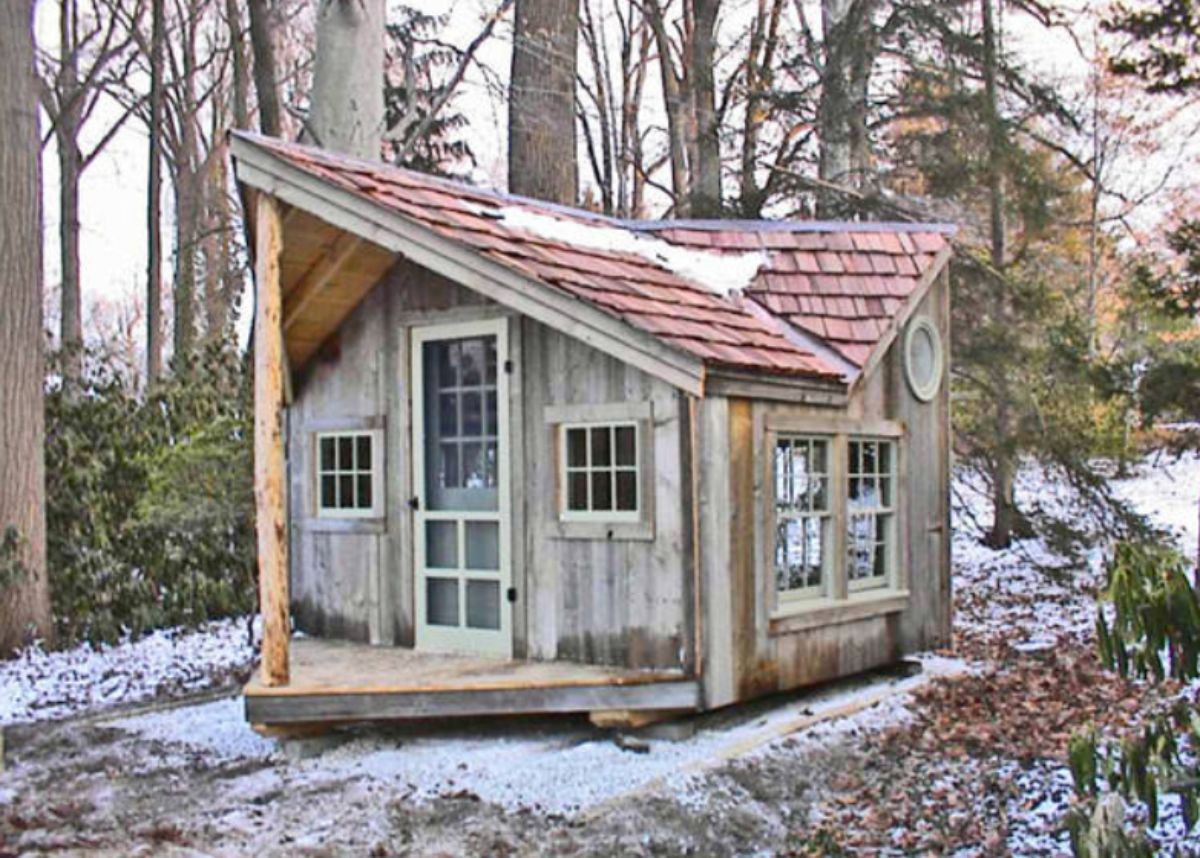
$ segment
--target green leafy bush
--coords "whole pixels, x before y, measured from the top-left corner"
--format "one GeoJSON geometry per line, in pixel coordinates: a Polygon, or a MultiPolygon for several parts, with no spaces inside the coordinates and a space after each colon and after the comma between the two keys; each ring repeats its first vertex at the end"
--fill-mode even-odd
{"type": "Polygon", "coordinates": [[[109,642],[167,625],[193,625],[209,619],[246,613],[255,605],[250,395],[245,372],[233,350],[214,343],[187,366],[176,366],[171,377],[141,398],[108,362],[92,358],[84,384],[70,392],[53,385],[47,394],[47,549],[56,626],[60,642],[109,642]]]}
{"type": "MultiPolygon", "coordinates": [[[[1145,808],[1150,826],[1157,826],[1163,794],[1177,795],[1186,827],[1191,830],[1200,818],[1200,765],[1193,753],[1200,748],[1200,718],[1192,704],[1182,699],[1163,712],[1152,713],[1139,733],[1120,742],[1102,742],[1091,729],[1076,734],[1069,745],[1069,761],[1078,801],[1067,821],[1075,854],[1089,858],[1156,854],[1142,831],[1127,831],[1124,810],[1126,801],[1137,801],[1145,808]]],[[[1113,604],[1111,624],[1102,607],[1097,616],[1098,649],[1104,663],[1124,677],[1136,677],[1161,682],[1168,678],[1186,681],[1200,677],[1200,600],[1188,576],[1188,563],[1173,547],[1141,542],[1119,542],[1108,564],[1104,599],[1113,604]]]]}

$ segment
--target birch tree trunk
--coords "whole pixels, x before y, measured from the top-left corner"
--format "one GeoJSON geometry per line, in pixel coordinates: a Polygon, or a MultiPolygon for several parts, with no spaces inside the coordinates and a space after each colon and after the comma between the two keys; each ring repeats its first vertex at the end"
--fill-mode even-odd
{"type": "Polygon", "coordinates": [[[381,0],[321,0],[317,18],[317,43],[310,112],[305,135],[318,145],[331,150],[370,160],[380,160],[385,118],[383,87],[383,74],[385,42],[385,3],[381,0]]]}
{"type": "Polygon", "coordinates": [[[0,655],[4,657],[36,635],[48,639],[52,634],[49,589],[45,566],[44,457],[41,219],[37,85],[33,66],[32,0],[11,0],[0,5],[0,201],[0,259],[5,260],[0,272],[0,476],[0,537],[11,527],[19,538],[16,560],[20,567],[11,581],[0,582],[0,655]]]}
{"type": "Polygon", "coordinates": [[[517,0],[511,69],[508,130],[508,184],[510,192],[567,205],[575,205],[577,201],[577,148],[575,126],[575,95],[579,17],[578,0],[517,0]]]}

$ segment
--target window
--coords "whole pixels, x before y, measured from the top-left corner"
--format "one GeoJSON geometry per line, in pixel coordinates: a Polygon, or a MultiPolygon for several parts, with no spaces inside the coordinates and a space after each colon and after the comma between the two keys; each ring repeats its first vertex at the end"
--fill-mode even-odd
{"type": "Polygon", "coordinates": [[[636,521],[639,517],[640,502],[639,475],[639,431],[637,422],[602,424],[564,424],[561,428],[560,444],[563,458],[563,491],[561,514],[562,520],[636,521]]]}
{"type": "Polygon", "coordinates": [[[849,589],[853,591],[887,586],[890,573],[893,537],[895,480],[894,469],[896,459],[893,442],[877,440],[850,440],[849,445],[849,462],[846,521],[847,541],[846,575],[849,589]]]}
{"type": "Polygon", "coordinates": [[[317,462],[317,515],[323,517],[375,517],[381,515],[382,505],[380,481],[380,431],[346,431],[321,433],[316,434],[317,462]]]}
{"type": "Polygon", "coordinates": [[[904,359],[906,376],[910,389],[919,400],[927,402],[935,398],[940,387],[943,370],[942,346],[937,328],[928,317],[920,317],[911,322],[904,340],[904,359]]]}
{"type": "Polygon", "coordinates": [[[825,584],[829,563],[829,443],[827,439],[793,436],[778,436],[774,452],[775,510],[775,580],[780,602],[821,595],[825,584]]]}
{"type": "Polygon", "coordinates": [[[499,419],[497,375],[497,347],[495,335],[433,342],[425,343],[426,384],[429,400],[426,433],[435,438],[437,460],[429,462],[429,474],[435,478],[438,491],[460,489],[495,489],[498,484],[499,419]]]}

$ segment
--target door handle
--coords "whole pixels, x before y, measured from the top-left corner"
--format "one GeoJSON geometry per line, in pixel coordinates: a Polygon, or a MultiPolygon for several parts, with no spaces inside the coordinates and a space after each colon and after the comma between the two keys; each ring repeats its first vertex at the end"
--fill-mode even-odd
{"type": "Polygon", "coordinates": [[[412,510],[416,511],[420,509],[420,499],[418,496],[414,496],[408,500],[408,507],[412,510]]]}

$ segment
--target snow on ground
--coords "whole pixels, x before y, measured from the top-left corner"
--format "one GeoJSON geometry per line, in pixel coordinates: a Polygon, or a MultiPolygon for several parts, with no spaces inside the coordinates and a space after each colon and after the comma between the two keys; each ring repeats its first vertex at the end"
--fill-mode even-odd
{"type": "Polygon", "coordinates": [[[724,297],[748,287],[758,272],[770,259],[764,251],[722,253],[673,245],[661,239],[646,236],[628,228],[601,223],[584,223],[576,219],[558,218],[516,206],[501,209],[501,217],[506,225],[523,229],[565,245],[638,255],[673,272],[683,278],[724,297]]]}
{"type": "MultiPolygon", "coordinates": [[[[951,675],[964,669],[959,661],[930,657],[916,676],[872,679],[840,684],[805,698],[775,705],[748,717],[743,713],[704,724],[693,737],[680,741],[651,741],[647,754],[623,750],[607,735],[575,721],[539,720],[524,727],[504,722],[467,724],[437,729],[374,731],[355,735],[316,758],[295,763],[288,775],[289,783],[362,778],[392,788],[417,801],[466,793],[510,810],[533,810],[570,815],[649,787],[670,783],[684,787],[711,763],[774,743],[812,717],[861,703],[870,704],[861,713],[807,733],[805,741],[817,742],[834,732],[874,729],[902,720],[909,692],[935,676],[951,675]]],[[[245,722],[239,700],[225,700],[103,722],[107,725],[157,741],[182,745],[213,760],[268,758],[277,753],[276,743],[258,737],[245,722]]]]}
{"type": "Polygon", "coordinates": [[[1131,479],[1115,481],[1112,486],[1117,495],[1151,518],[1156,525],[1168,531],[1185,555],[1191,558],[1196,556],[1198,538],[1200,534],[1200,452],[1193,452],[1179,457],[1157,452],[1141,464],[1140,473],[1131,479]]]}
{"type": "MultiPolygon", "coordinates": [[[[953,549],[955,606],[955,624],[957,632],[992,640],[1004,638],[1018,648],[1035,649],[1049,645],[1064,635],[1083,642],[1091,641],[1096,615],[1095,595],[1104,582],[1104,560],[1109,546],[1100,538],[1084,548],[1082,565],[1054,551],[1041,538],[1019,540],[1007,550],[995,551],[980,543],[981,527],[990,522],[991,510],[986,488],[975,474],[960,469],[953,488],[953,549]]],[[[1171,535],[1187,557],[1195,556],[1197,535],[1197,509],[1200,502],[1200,455],[1192,454],[1179,458],[1157,455],[1147,459],[1131,477],[1110,482],[1114,493],[1171,535]]],[[[1034,506],[1068,520],[1080,521],[1087,515],[1067,492],[1038,467],[1024,468],[1015,487],[1019,506],[1028,509],[1034,506]]]]}
{"type": "Polygon", "coordinates": [[[47,652],[35,645],[11,661],[0,661],[0,726],[21,722],[55,719],[94,710],[100,710],[153,698],[177,696],[231,684],[248,669],[254,654],[248,643],[244,618],[211,622],[196,630],[159,630],[139,639],[108,647],[83,646],[58,652],[47,652]]]}
{"type": "MultiPolygon", "coordinates": [[[[874,737],[921,729],[930,704],[921,702],[929,677],[964,671],[964,663],[926,656],[923,676],[849,681],[819,691],[704,716],[694,737],[677,742],[651,740],[648,754],[620,749],[608,736],[575,719],[527,719],[353,730],[313,759],[287,759],[279,745],[250,731],[236,697],[137,715],[111,715],[96,724],[126,737],[121,747],[137,749],[127,764],[132,772],[169,771],[171,777],[194,777],[192,765],[233,767],[221,793],[232,824],[254,816],[254,831],[281,832],[315,821],[294,805],[274,805],[279,795],[322,795],[330,821],[374,806],[362,796],[394,796],[394,806],[433,807],[468,797],[517,816],[596,818],[612,807],[646,806],[651,796],[663,796],[699,818],[735,818],[739,812],[771,813],[783,837],[796,828],[774,792],[762,792],[773,771],[819,774],[812,761],[835,747],[902,770],[920,755],[930,777],[961,784],[1014,783],[1011,793],[977,793],[1001,805],[1010,854],[1068,854],[1061,821],[1073,797],[1069,773],[1057,758],[1019,759],[994,749],[982,756],[947,757],[936,748],[902,748],[890,763],[875,753],[874,737]],[[871,703],[845,717],[809,724],[809,716],[871,703]]],[[[1063,643],[1080,653],[1089,647],[1105,545],[1098,539],[1073,566],[1039,540],[1026,540],[1003,552],[980,546],[975,523],[989,519],[986,496],[968,474],[960,473],[954,489],[955,626],[959,641],[1006,642],[1016,650],[1015,658],[989,663],[987,646],[963,647],[977,671],[1022,678],[1034,671],[1040,649],[1063,643]]],[[[226,683],[252,661],[242,622],[228,621],[193,632],[161,632],[113,648],[46,653],[36,649],[0,667],[0,724],[51,719],[155,696],[167,697],[226,683]]],[[[1181,459],[1153,458],[1112,488],[1158,524],[1172,531],[1184,549],[1195,545],[1200,456],[1181,459]]],[[[1019,482],[1018,497],[1062,512],[1070,509],[1070,497],[1041,472],[1027,469],[1019,482]]],[[[1186,840],[1179,812],[1169,811],[1155,833],[1161,844],[1197,845],[1186,840]]],[[[938,824],[937,809],[924,808],[921,824],[938,824]]],[[[838,800],[839,792],[822,781],[817,788],[838,800]]],[[[0,809],[17,799],[0,790],[0,809]]]]}

